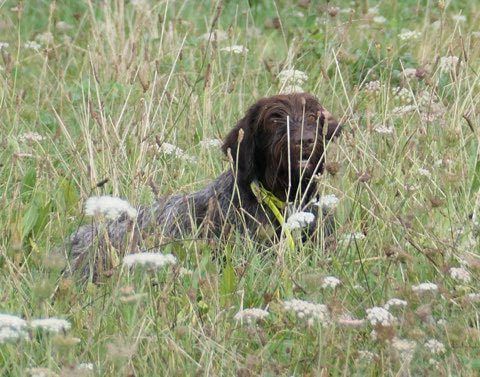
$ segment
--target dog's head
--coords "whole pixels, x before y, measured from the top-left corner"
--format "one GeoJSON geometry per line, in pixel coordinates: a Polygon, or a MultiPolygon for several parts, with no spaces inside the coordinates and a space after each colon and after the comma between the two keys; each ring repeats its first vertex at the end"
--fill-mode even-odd
{"type": "Polygon", "coordinates": [[[298,190],[304,190],[313,175],[323,172],[324,151],[329,141],[341,131],[338,123],[313,95],[304,93],[285,94],[262,99],[249,108],[245,115],[227,136],[222,147],[224,153],[231,155],[239,184],[250,184],[254,179],[258,179],[264,187],[280,198],[286,200],[289,192],[288,200],[294,198],[298,190]]]}

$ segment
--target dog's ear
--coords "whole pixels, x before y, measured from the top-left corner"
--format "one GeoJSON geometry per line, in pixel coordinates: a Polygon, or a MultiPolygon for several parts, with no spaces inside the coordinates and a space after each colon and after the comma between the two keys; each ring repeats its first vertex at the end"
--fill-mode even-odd
{"type": "Polygon", "coordinates": [[[326,142],[334,138],[339,136],[341,132],[341,126],[338,122],[327,110],[323,109],[321,112],[321,116],[323,121],[323,134],[325,138],[326,142]]]}
{"type": "Polygon", "coordinates": [[[229,159],[232,158],[234,167],[237,171],[238,178],[240,181],[248,183],[255,179],[255,135],[258,131],[260,120],[260,113],[263,106],[258,102],[250,107],[245,115],[229,133],[226,137],[223,144],[222,149],[229,159]]]}

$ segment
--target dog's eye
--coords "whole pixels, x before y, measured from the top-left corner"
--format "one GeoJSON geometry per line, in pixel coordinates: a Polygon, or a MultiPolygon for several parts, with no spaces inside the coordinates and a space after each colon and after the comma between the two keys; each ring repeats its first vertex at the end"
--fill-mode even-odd
{"type": "Polygon", "coordinates": [[[316,123],[318,118],[314,115],[308,115],[307,118],[307,122],[310,123],[316,123]]]}

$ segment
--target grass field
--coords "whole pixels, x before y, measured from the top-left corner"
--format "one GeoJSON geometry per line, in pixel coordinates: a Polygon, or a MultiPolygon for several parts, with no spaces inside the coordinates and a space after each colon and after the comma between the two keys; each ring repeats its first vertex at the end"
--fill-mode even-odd
{"type": "Polygon", "coordinates": [[[480,5],[477,0],[291,1],[191,1],[115,0],[11,1],[0,1],[0,314],[0,372],[1,376],[187,376],[471,376],[480,375],[480,218],[480,5]],[[135,205],[151,203],[155,197],[152,186],[162,194],[189,192],[202,186],[229,166],[217,143],[257,98],[277,94],[293,84],[315,94],[344,125],[343,135],[326,153],[330,171],[320,178],[320,193],[336,196],[336,247],[329,251],[309,241],[290,252],[282,242],[269,248],[238,238],[227,244],[195,240],[166,245],[157,251],[175,254],[178,264],[154,271],[117,269],[99,284],[85,284],[61,274],[66,257],[54,250],[84,219],[84,202],[92,195],[117,195],[135,205]],[[306,79],[281,81],[278,74],[288,68],[303,71],[306,79]],[[167,154],[161,143],[173,144],[184,152],[167,154]],[[211,257],[218,251],[226,255],[222,261],[211,257]],[[36,319],[54,318],[49,327],[36,319]],[[249,307],[268,311],[245,312],[249,307]]]}

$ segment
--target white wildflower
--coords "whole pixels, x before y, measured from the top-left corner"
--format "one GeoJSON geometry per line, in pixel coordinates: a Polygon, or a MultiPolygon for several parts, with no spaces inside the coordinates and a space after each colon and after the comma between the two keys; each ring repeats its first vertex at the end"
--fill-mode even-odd
{"type": "Polygon", "coordinates": [[[161,152],[165,154],[174,156],[174,157],[182,159],[189,162],[195,162],[196,158],[187,154],[180,148],[172,144],[165,142],[163,142],[159,148],[161,152]]]}
{"type": "Polygon", "coordinates": [[[441,366],[440,365],[439,361],[433,358],[431,358],[428,360],[428,364],[437,369],[441,366]]]}
{"type": "Polygon", "coordinates": [[[410,40],[419,38],[421,35],[421,33],[417,31],[412,31],[405,29],[403,29],[399,35],[398,33],[398,37],[402,40],[407,41],[405,40],[410,40]]]}
{"type": "Polygon", "coordinates": [[[7,49],[9,47],[9,43],[5,42],[0,42],[0,51],[3,49],[7,49]]]}
{"type": "Polygon", "coordinates": [[[296,85],[300,86],[304,84],[308,79],[308,77],[305,72],[299,70],[291,69],[285,69],[280,72],[277,76],[280,82],[283,86],[288,85],[296,85]]]}
{"type": "Polygon", "coordinates": [[[339,11],[340,14],[351,14],[355,13],[355,10],[351,8],[347,7],[348,8],[341,8],[339,11]]]}
{"type": "Polygon", "coordinates": [[[393,134],[394,132],[394,128],[393,126],[379,125],[374,127],[374,131],[380,134],[386,135],[389,134],[393,134]]]}
{"type": "Polygon", "coordinates": [[[126,255],[123,260],[123,265],[130,267],[138,265],[147,267],[148,268],[161,268],[167,265],[174,265],[177,261],[176,257],[171,254],[154,253],[146,252],[136,253],[126,255]]]}
{"type": "Polygon", "coordinates": [[[418,108],[414,105],[404,105],[406,106],[401,106],[393,108],[391,114],[394,116],[402,116],[406,114],[414,112],[418,108]]]}
{"type": "Polygon", "coordinates": [[[27,322],[19,317],[7,314],[0,314],[0,344],[4,343],[8,341],[12,341],[21,339],[25,339],[28,337],[27,330],[27,322]]]}
{"type": "Polygon", "coordinates": [[[455,267],[451,267],[449,271],[452,278],[463,283],[469,283],[471,280],[471,276],[469,272],[469,271],[462,267],[457,268],[455,267]]]}
{"type": "Polygon", "coordinates": [[[374,359],[378,358],[378,354],[374,353],[370,351],[364,350],[359,350],[358,353],[358,359],[364,361],[370,362],[376,360],[374,359]]]}
{"type": "Polygon", "coordinates": [[[92,363],[81,363],[76,366],[77,371],[78,370],[94,371],[94,364],[92,363]]]}
{"type": "Polygon", "coordinates": [[[394,337],[391,342],[392,347],[398,352],[400,359],[404,362],[408,363],[412,360],[415,350],[416,346],[416,342],[405,339],[394,337]]]}
{"type": "Polygon", "coordinates": [[[380,81],[378,80],[373,80],[363,85],[363,90],[369,93],[376,93],[380,91],[382,87],[382,85],[380,81]]]}
{"type": "Polygon", "coordinates": [[[205,148],[214,148],[221,147],[223,143],[222,140],[218,139],[204,139],[200,141],[200,145],[205,148]]]}
{"type": "Polygon", "coordinates": [[[37,41],[41,44],[45,45],[52,44],[54,40],[53,34],[50,32],[43,32],[45,33],[38,34],[35,39],[37,41]]]}
{"type": "Polygon", "coordinates": [[[406,88],[402,87],[395,87],[391,89],[394,94],[395,98],[401,102],[405,103],[409,103],[413,102],[414,96],[410,90],[406,88]]]}
{"type": "Polygon", "coordinates": [[[431,353],[435,355],[440,355],[445,353],[446,349],[444,344],[435,339],[429,339],[424,345],[427,350],[431,353]]]}
{"type": "Polygon", "coordinates": [[[335,288],[339,285],[341,284],[341,280],[333,276],[328,276],[323,279],[322,284],[321,283],[322,288],[335,288]]]}
{"type": "Polygon", "coordinates": [[[370,15],[375,15],[379,14],[379,9],[378,5],[373,7],[368,8],[367,13],[370,15]]]}
{"type": "Polygon", "coordinates": [[[229,46],[221,48],[220,51],[230,52],[236,54],[240,54],[247,53],[249,50],[245,47],[241,45],[231,45],[233,46],[229,46]]]}
{"type": "Polygon", "coordinates": [[[29,377],[57,377],[58,375],[54,372],[51,370],[47,368],[30,368],[25,371],[27,372],[29,377]]]}
{"type": "Polygon", "coordinates": [[[288,217],[288,218],[284,225],[287,228],[291,230],[296,229],[303,228],[307,226],[315,220],[315,215],[309,212],[297,212],[288,217]]]}
{"type": "Polygon", "coordinates": [[[300,86],[298,85],[286,85],[282,87],[280,91],[280,94],[287,94],[298,93],[302,93],[306,91],[300,86]]]}
{"type": "Polygon", "coordinates": [[[366,310],[367,314],[367,319],[372,326],[381,326],[386,327],[391,326],[395,323],[396,319],[389,311],[382,307],[373,307],[366,310]]]}
{"type": "Polygon", "coordinates": [[[435,94],[435,93],[427,91],[428,90],[423,90],[418,94],[417,98],[417,102],[419,106],[424,107],[428,107],[432,105],[433,104],[438,102],[438,98],[435,94]]]}
{"type": "Polygon", "coordinates": [[[212,30],[214,31],[210,34],[209,32],[201,35],[199,38],[203,40],[207,41],[210,39],[214,41],[219,42],[224,41],[228,39],[228,34],[225,32],[221,30],[212,30]]]}
{"type": "Polygon", "coordinates": [[[262,320],[266,318],[269,314],[270,313],[266,310],[258,308],[247,308],[249,309],[245,309],[241,310],[235,314],[234,319],[237,321],[241,322],[245,321],[247,324],[251,324],[259,320],[262,320]]]}
{"type": "Polygon", "coordinates": [[[480,293],[471,293],[467,295],[467,297],[468,301],[472,303],[480,303],[480,293]]]}
{"type": "Polygon", "coordinates": [[[137,210],[131,206],[128,202],[122,199],[116,197],[108,196],[95,196],[87,199],[85,206],[85,215],[90,216],[103,216],[110,220],[116,220],[124,213],[131,219],[135,219],[137,215],[137,210]]]}
{"type": "Polygon", "coordinates": [[[429,170],[425,168],[421,168],[423,167],[419,168],[418,169],[417,171],[419,175],[426,177],[431,177],[431,174],[429,170]]]}
{"type": "Polygon", "coordinates": [[[27,49],[32,49],[38,52],[38,51],[41,47],[41,45],[34,41],[28,41],[24,43],[24,47],[27,49]]]}
{"type": "Polygon", "coordinates": [[[179,271],[179,275],[183,277],[184,276],[192,276],[194,273],[194,271],[190,269],[188,269],[184,267],[180,267],[179,271]]]}
{"type": "Polygon", "coordinates": [[[56,29],[62,32],[65,32],[69,30],[73,29],[73,26],[64,21],[58,21],[55,25],[56,29]]]}
{"type": "Polygon", "coordinates": [[[363,233],[359,232],[355,232],[357,233],[352,233],[346,234],[341,237],[341,241],[347,242],[351,242],[354,240],[362,240],[366,238],[366,237],[363,233]]]}
{"type": "Polygon", "coordinates": [[[445,326],[447,325],[447,321],[444,319],[442,318],[437,321],[437,325],[441,326],[445,326]]]}
{"type": "Polygon", "coordinates": [[[377,16],[373,17],[373,22],[379,24],[385,24],[387,20],[385,17],[381,16],[377,16]]]}
{"type": "Polygon", "coordinates": [[[66,320],[52,317],[52,318],[39,319],[33,320],[30,323],[31,327],[35,329],[39,328],[49,332],[56,333],[69,330],[71,327],[71,323],[66,320]]]}
{"type": "Polygon", "coordinates": [[[403,68],[402,75],[405,77],[403,78],[409,79],[416,78],[417,76],[417,69],[415,68],[405,68],[404,70],[403,68]]]}
{"type": "Polygon", "coordinates": [[[18,136],[18,141],[22,143],[27,142],[39,142],[44,140],[45,139],[43,136],[36,132],[27,132],[18,136]]]}
{"type": "Polygon", "coordinates": [[[403,307],[407,306],[407,301],[396,298],[391,298],[393,299],[388,300],[384,306],[384,307],[386,310],[390,310],[391,307],[403,307]]]}
{"type": "Polygon", "coordinates": [[[417,293],[437,292],[438,290],[438,286],[435,284],[433,283],[427,282],[425,283],[421,283],[417,285],[412,286],[412,290],[417,293]]]}
{"type": "Polygon", "coordinates": [[[447,57],[442,57],[441,56],[439,65],[441,73],[442,72],[449,72],[455,69],[459,63],[459,58],[456,56],[445,56],[447,57]]]}
{"type": "Polygon", "coordinates": [[[315,321],[318,321],[323,324],[329,323],[329,312],[327,306],[322,304],[317,304],[302,300],[296,299],[291,299],[283,302],[283,306],[285,310],[289,311],[293,311],[300,320],[305,320],[310,324],[315,321]]]}
{"type": "Polygon", "coordinates": [[[15,158],[35,158],[35,156],[33,154],[24,152],[15,152],[14,155],[15,158]]]}
{"type": "Polygon", "coordinates": [[[148,6],[148,2],[145,0],[130,0],[130,2],[134,7],[139,8],[143,8],[148,6]]]}
{"type": "Polygon", "coordinates": [[[331,209],[335,208],[339,201],[338,197],[336,195],[332,194],[327,194],[329,195],[323,195],[318,198],[318,200],[314,201],[313,204],[319,207],[326,209],[331,209]]]}
{"type": "Polygon", "coordinates": [[[456,14],[451,16],[452,20],[455,22],[461,23],[466,22],[467,19],[465,15],[460,14],[456,14]]]}

